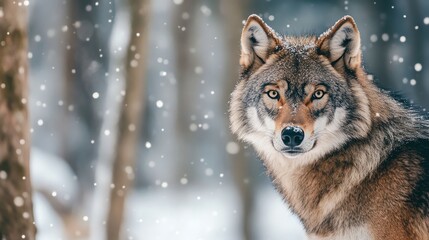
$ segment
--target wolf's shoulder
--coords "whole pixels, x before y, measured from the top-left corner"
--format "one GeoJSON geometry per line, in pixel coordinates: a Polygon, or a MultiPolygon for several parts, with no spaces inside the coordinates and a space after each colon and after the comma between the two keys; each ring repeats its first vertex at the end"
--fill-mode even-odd
{"type": "Polygon", "coordinates": [[[405,143],[395,151],[393,151],[391,155],[402,155],[401,161],[403,169],[408,175],[412,184],[412,190],[407,196],[406,200],[411,209],[425,218],[429,218],[429,139],[425,138],[418,138],[405,143]]]}
{"type": "Polygon", "coordinates": [[[421,139],[416,141],[416,146],[414,147],[420,158],[417,165],[419,173],[417,178],[412,192],[409,197],[409,202],[418,212],[424,216],[429,219],[429,139],[421,139]]]}

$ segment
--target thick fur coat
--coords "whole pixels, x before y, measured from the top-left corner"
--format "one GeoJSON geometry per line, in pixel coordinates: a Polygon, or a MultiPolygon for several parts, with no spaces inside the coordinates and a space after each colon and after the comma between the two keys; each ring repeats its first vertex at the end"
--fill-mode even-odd
{"type": "Polygon", "coordinates": [[[343,17],[331,28],[319,37],[313,36],[296,37],[278,35],[256,15],[250,15],[243,29],[241,40],[240,79],[232,95],[229,112],[232,131],[242,140],[253,145],[267,169],[276,187],[294,213],[300,218],[310,239],[367,240],[371,239],[410,240],[429,240],[429,122],[423,117],[405,107],[376,86],[368,76],[361,64],[360,35],[355,22],[350,16],[343,17]]]}

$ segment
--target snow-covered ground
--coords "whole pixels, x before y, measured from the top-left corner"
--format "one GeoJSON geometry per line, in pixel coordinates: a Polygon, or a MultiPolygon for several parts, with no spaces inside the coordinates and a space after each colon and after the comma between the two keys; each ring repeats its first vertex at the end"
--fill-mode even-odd
{"type": "MultiPolygon", "coordinates": [[[[179,187],[180,189],[156,187],[132,192],[127,201],[127,209],[125,217],[124,230],[127,239],[140,240],[138,239],[165,240],[173,239],[180,240],[237,240],[242,239],[239,225],[241,209],[237,193],[230,185],[223,185],[207,184],[196,186],[187,185],[179,187]]],[[[273,187],[269,185],[264,185],[254,190],[255,194],[254,209],[252,215],[254,233],[257,239],[266,240],[282,240],[287,239],[298,240],[305,239],[303,228],[296,217],[291,214],[273,187]]],[[[34,188],[49,193],[67,205],[68,200],[75,198],[76,191],[74,178],[64,161],[59,158],[33,148],[31,165],[32,177],[34,188]]],[[[38,240],[53,240],[66,239],[63,233],[64,227],[60,218],[47,200],[45,196],[35,191],[34,198],[35,219],[38,229],[38,240]]],[[[88,213],[89,219],[82,219],[90,224],[91,216],[90,210],[88,213]]]]}
{"type": "MultiPolygon", "coordinates": [[[[237,199],[232,189],[225,189],[213,191],[209,189],[192,188],[185,191],[166,190],[160,189],[156,190],[136,191],[128,198],[126,218],[124,228],[126,239],[141,240],[147,239],[156,240],[168,240],[172,239],[179,240],[237,240],[242,239],[239,230],[239,215],[237,199]]],[[[257,190],[256,205],[253,214],[253,222],[255,239],[266,240],[282,240],[286,239],[297,240],[305,239],[304,231],[297,218],[290,213],[275,191],[268,187],[257,190]]],[[[34,199],[35,215],[38,228],[38,240],[56,240],[65,239],[62,233],[64,227],[60,219],[44,197],[39,194],[35,194],[34,199]]]]}
{"type": "MultiPolygon", "coordinates": [[[[162,189],[150,191],[137,191],[129,197],[128,210],[125,230],[128,239],[145,239],[162,240],[166,239],[189,240],[235,240],[242,239],[239,230],[239,204],[236,193],[230,188],[214,189],[209,187],[204,189],[198,188],[192,188],[181,191],[162,189]]],[[[305,239],[304,230],[296,217],[292,215],[273,188],[269,187],[264,187],[256,190],[255,210],[252,214],[254,230],[257,239],[266,240],[282,240],[287,239],[298,240],[305,239]]]]}

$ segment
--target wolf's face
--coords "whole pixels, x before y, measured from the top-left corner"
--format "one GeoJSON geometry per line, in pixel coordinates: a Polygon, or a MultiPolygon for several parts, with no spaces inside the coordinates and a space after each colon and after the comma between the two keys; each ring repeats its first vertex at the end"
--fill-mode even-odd
{"type": "Polygon", "coordinates": [[[338,21],[334,27],[319,38],[313,37],[278,37],[259,17],[252,15],[248,20],[243,30],[241,41],[242,51],[240,62],[242,67],[242,76],[232,95],[230,110],[231,130],[242,139],[253,144],[260,154],[264,155],[264,159],[283,158],[289,159],[296,158],[292,161],[309,162],[319,158],[346,143],[349,139],[366,136],[371,125],[368,101],[356,76],[360,67],[360,46],[359,33],[353,20],[349,17],[338,21]]]}

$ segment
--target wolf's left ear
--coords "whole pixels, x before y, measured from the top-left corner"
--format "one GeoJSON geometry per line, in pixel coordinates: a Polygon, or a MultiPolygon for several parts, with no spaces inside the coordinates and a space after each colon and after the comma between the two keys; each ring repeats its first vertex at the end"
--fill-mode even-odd
{"type": "Polygon", "coordinates": [[[280,44],[281,40],[271,28],[257,15],[254,14],[249,16],[242,31],[241,40],[241,51],[240,64],[243,68],[247,69],[251,66],[255,70],[265,63],[269,56],[280,44]]]}
{"type": "Polygon", "coordinates": [[[330,61],[333,67],[338,71],[342,73],[344,72],[344,68],[354,71],[361,66],[360,34],[354,20],[351,16],[345,16],[334,24],[329,30],[324,33],[317,39],[316,43],[321,54],[326,56],[330,61]]]}

